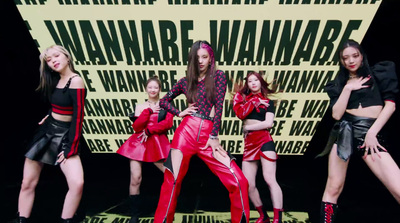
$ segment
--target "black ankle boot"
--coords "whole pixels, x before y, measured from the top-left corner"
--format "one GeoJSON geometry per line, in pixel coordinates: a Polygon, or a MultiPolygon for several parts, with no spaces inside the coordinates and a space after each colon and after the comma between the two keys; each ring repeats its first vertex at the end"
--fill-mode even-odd
{"type": "Polygon", "coordinates": [[[139,193],[138,195],[130,195],[129,198],[131,214],[131,218],[129,222],[130,223],[138,223],[139,221],[140,209],[139,209],[141,201],[139,193]]]}
{"type": "Polygon", "coordinates": [[[28,223],[28,221],[29,223],[28,218],[22,217],[18,217],[17,222],[20,223],[28,223]]]}
{"type": "Polygon", "coordinates": [[[62,217],[60,223],[74,223],[74,222],[73,218],[63,219],[62,217]]]}
{"type": "Polygon", "coordinates": [[[18,211],[17,216],[16,222],[19,223],[29,223],[29,218],[28,218],[21,216],[20,215],[18,211]]]}
{"type": "Polygon", "coordinates": [[[320,223],[334,223],[335,221],[337,209],[338,205],[333,203],[323,201],[321,204],[320,217],[320,223]]]}

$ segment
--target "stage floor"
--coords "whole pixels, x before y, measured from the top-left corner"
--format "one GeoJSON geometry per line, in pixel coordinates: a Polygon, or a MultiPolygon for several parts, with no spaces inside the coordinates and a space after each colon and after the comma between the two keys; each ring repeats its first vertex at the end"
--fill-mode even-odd
{"type": "MultiPolygon", "coordinates": [[[[82,154],[82,160],[85,170],[85,187],[82,201],[77,214],[79,219],[83,222],[99,223],[116,222],[129,222],[129,208],[127,203],[129,179],[129,164],[127,160],[114,154],[82,154]]],[[[174,222],[230,222],[230,203],[227,191],[217,177],[212,174],[205,164],[196,157],[193,157],[187,175],[183,182],[181,191],[178,201],[174,222]]],[[[285,222],[306,222],[308,218],[306,185],[304,179],[304,166],[296,165],[295,157],[291,157],[291,168],[283,163],[289,162],[288,158],[282,158],[278,165],[277,177],[284,194],[284,216],[285,222]]],[[[48,223],[57,222],[61,212],[62,204],[67,188],[65,180],[58,167],[45,166],[42,173],[36,192],[36,198],[31,218],[33,222],[48,223]]],[[[153,164],[145,163],[143,167],[143,178],[141,187],[142,201],[142,209],[141,222],[152,222],[153,216],[157,206],[160,189],[163,179],[163,174],[153,164]]],[[[18,181],[4,187],[5,202],[1,202],[1,210],[5,212],[6,222],[11,222],[17,211],[17,202],[20,185],[18,181]]],[[[274,216],[268,188],[259,172],[257,183],[262,200],[269,211],[269,215],[274,216]]],[[[251,204],[251,222],[255,222],[259,215],[251,204]]],[[[239,156],[237,162],[241,162],[239,156]]]]}
{"type": "MultiPolygon", "coordinates": [[[[129,179],[129,164],[127,160],[115,154],[82,154],[82,160],[85,171],[85,188],[81,204],[77,213],[77,217],[81,222],[94,223],[125,223],[129,221],[129,209],[127,204],[129,179]]],[[[326,160],[322,159],[318,161],[297,156],[282,156],[278,161],[277,179],[282,189],[284,197],[284,223],[318,222],[319,208],[326,178],[326,160]]],[[[353,159],[349,167],[345,188],[339,200],[340,208],[337,222],[342,223],[375,222],[398,222],[397,213],[399,206],[388,192],[363,164],[361,160],[353,159]]],[[[230,204],[227,191],[218,179],[211,172],[201,160],[194,156],[187,175],[183,182],[182,188],[178,201],[174,222],[221,222],[230,222],[230,204]]],[[[67,188],[64,177],[58,167],[45,166],[36,191],[36,198],[31,218],[33,223],[53,223],[58,222],[67,188]]],[[[141,222],[152,222],[157,205],[160,189],[163,179],[163,174],[154,166],[148,163],[143,165],[143,179],[141,189],[141,193],[143,197],[141,222]]],[[[17,211],[17,203],[20,186],[20,177],[16,180],[1,187],[2,197],[0,204],[1,217],[0,222],[12,222],[17,211]]],[[[268,188],[261,175],[257,175],[258,188],[263,201],[272,217],[272,207],[268,188]]],[[[251,204],[251,223],[256,221],[258,214],[251,204]]],[[[241,163],[239,155],[236,162],[241,163]]]]}

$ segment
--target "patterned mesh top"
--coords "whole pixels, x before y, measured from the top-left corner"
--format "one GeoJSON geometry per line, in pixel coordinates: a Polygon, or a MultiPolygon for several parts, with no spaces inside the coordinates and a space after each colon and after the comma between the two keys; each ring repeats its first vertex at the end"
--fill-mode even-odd
{"type": "MultiPolygon", "coordinates": [[[[213,121],[213,129],[210,135],[217,136],[220,128],[223,105],[224,100],[227,86],[227,82],[225,74],[219,69],[214,76],[215,86],[216,91],[215,94],[215,100],[211,101],[207,99],[206,94],[204,80],[198,82],[197,87],[198,90],[197,95],[197,102],[196,106],[198,107],[197,113],[202,115],[209,116],[211,112],[212,107],[215,106],[215,115],[213,121]]],[[[170,102],[175,98],[181,94],[187,94],[187,80],[185,76],[179,80],[167,94],[160,100],[160,106],[169,112],[177,116],[179,115],[181,111],[174,107],[170,102]]]]}

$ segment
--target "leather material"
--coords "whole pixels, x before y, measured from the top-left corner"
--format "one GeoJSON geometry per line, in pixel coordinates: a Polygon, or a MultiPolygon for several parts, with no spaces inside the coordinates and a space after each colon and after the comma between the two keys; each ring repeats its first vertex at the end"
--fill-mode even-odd
{"type": "Polygon", "coordinates": [[[265,144],[269,142],[274,141],[273,140],[268,130],[259,130],[257,131],[251,131],[246,134],[245,133],[244,144],[243,161],[261,160],[260,159],[261,153],[261,147],[265,144]]]}
{"type": "Polygon", "coordinates": [[[182,156],[181,162],[178,169],[173,169],[173,164],[172,160],[177,160],[170,157],[175,153],[171,152],[165,163],[166,169],[164,176],[164,181],[161,188],[160,198],[154,219],[154,223],[159,223],[163,222],[172,223],[173,220],[178,196],[180,192],[182,182],[188,170],[190,160],[193,155],[197,155],[202,160],[203,160],[210,169],[221,181],[228,191],[231,204],[231,218],[233,223],[248,222],[250,212],[248,196],[248,182],[241,170],[232,159],[227,165],[214,158],[211,147],[201,149],[206,145],[213,123],[210,121],[190,116],[186,116],[181,123],[175,132],[171,145],[171,149],[177,149],[181,152],[182,156]]]}
{"type": "Polygon", "coordinates": [[[283,223],[282,214],[284,210],[282,209],[280,209],[274,208],[274,218],[272,223],[283,223]]]}
{"type": "Polygon", "coordinates": [[[135,133],[125,141],[125,142],[117,151],[117,153],[130,159],[139,161],[148,162],[154,162],[166,159],[168,155],[170,148],[170,142],[168,138],[166,133],[172,126],[173,122],[173,118],[172,114],[168,113],[166,118],[162,122],[158,123],[158,113],[153,113],[145,112],[148,108],[141,113],[145,115],[140,115],[141,118],[137,119],[133,125],[138,130],[140,129],[141,131],[135,133]],[[148,137],[146,141],[141,142],[141,138],[138,138],[144,129],[148,129],[151,133],[148,137]],[[147,121],[143,118],[148,116],[147,121]]]}
{"type": "Polygon", "coordinates": [[[256,209],[260,215],[260,216],[256,221],[255,223],[270,223],[270,219],[265,209],[264,210],[264,206],[258,206],[260,207],[256,207],[256,209]]]}
{"type": "Polygon", "coordinates": [[[69,130],[70,122],[63,122],[56,120],[51,116],[49,116],[44,123],[40,126],[31,143],[25,155],[29,159],[52,165],[58,165],[57,161],[59,153],[64,150],[67,145],[67,139],[69,130]]]}
{"type": "Polygon", "coordinates": [[[239,92],[235,94],[233,101],[233,109],[235,113],[238,118],[243,120],[244,119],[255,109],[258,111],[259,111],[258,107],[260,104],[258,97],[246,97],[241,94],[239,92]]]}
{"type": "MultiPolygon", "coordinates": [[[[330,134],[327,144],[323,152],[317,156],[323,156],[330,153],[332,148],[333,144],[337,144],[337,154],[342,160],[347,161],[350,157],[355,151],[363,153],[365,150],[359,147],[363,144],[366,133],[375,121],[376,119],[372,118],[360,117],[345,113],[340,121],[336,122],[333,127],[330,134]]],[[[377,137],[378,141],[384,148],[386,144],[382,133],[378,133],[377,137]]],[[[384,150],[378,149],[382,152],[384,150]]]]}

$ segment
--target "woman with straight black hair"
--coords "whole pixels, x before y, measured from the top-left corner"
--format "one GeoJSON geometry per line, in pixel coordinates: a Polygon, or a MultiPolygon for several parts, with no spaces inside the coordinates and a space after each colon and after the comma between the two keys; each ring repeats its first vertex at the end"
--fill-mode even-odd
{"type": "Polygon", "coordinates": [[[338,206],[337,201],[343,189],[350,157],[354,154],[362,156],[365,162],[370,169],[400,204],[400,169],[387,151],[388,145],[383,131],[381,131],[395,110],[395,102],[398,89],[398,83],[394,63],[387,61],[379,62],[374,67],[369,66],[367,58],[360,45],[355,40],[347,40],[339,50],[340,69],[335,79],[326,85],[326,89],[331,101],[332,115],[336,122],[331,132],[326,148],[320,156],[329,154],[328,177],[324,193],[322,198],[320,222],[334,222],[338,206]]]}

